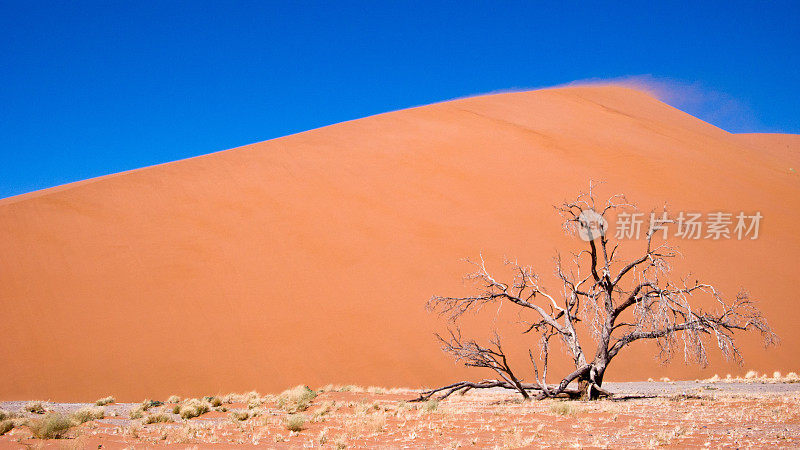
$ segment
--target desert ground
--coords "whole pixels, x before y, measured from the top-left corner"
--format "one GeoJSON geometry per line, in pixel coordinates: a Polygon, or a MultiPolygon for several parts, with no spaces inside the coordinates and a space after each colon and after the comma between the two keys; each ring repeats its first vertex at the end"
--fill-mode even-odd
{"type": "Polygon", "coordinates": [[[503,390],[473,391],[438,401],[412,402],[419,392],[409,389],[328,385],[314,390],[302,385],[275,395],[263,395],[255,392],[209,396],[201,399],[172,398],[138,403],[115,403],[112,398],[99,399],[96,403],[0,402],[5,421],[0,446],[4,448],[95,448],[194,447],[352,448],[376,447],[391,448],[586,448],[701,448],[797,448],[800,444],[800,381],[794,373],[784,378],[759,377],[751,374],[751,378],[606,383],[605,387],[615,394],[611,399],[592,401],[559,400],[523,401],[519,396],[503,390]]]}

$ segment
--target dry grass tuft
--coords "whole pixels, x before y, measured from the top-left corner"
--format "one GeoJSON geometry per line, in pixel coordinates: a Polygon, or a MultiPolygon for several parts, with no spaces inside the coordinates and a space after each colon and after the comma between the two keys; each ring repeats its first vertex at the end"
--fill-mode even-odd
{"type": "Polygon", "coordinates": [[[47,411],[44,405],[44,402],[38,401],[32,401],[28,403],[24,406],[25,411],[36,414],[43,414],[47,411]]]}
{"type": "Polygon", "coordinates": [[[210,409],[210,405],[206,402],[196,399],[190,399],[184,403],[179,406],[178,413],[184,419],[190,419],[201,415],[207,413],[210,409]]]}
{"type": "Polygon", "coordinates": [[[346,385],[342,386],[337,386],[336,391],[339,392],[347,392],[362,393],[366,390],[362,387],[354,385],[346,385]]]}
{"type": "Polygon", "coordinates": [[[228,404],[237,403],[252,404],[256,403],[260,404],[262,401],[260,394],[256,391],[252,391],[250,392],[241,394],[237,393],[230,393],[221,397],[222,403],[228,404]]]}
{"type": "Polygon", "coordinates": [[[140,419],[144,416],[145,410],[141,405],[129,411],[129,416],[131,420],[140,419]]]}
{"type": "Polygon", "coordinates": [[[72,418],[79,424],[82,424],[93,420],[97,420],[101,419],[105,417],[105,412],[104,408],[100,407],[85,407],[76,411],[72,414],[72,418]]]}
{"type": "Polygon", "coordinates": [[[5,434],[14,428],[15,425],[13,420],[8,419],[0,421],[0,436],[4,435],[5,434]]]}
{"type": "Polygon", "coordinates": [[[317,394],[307,386],[299,385],[291,389],[285,391],[278,396],[277,402],[278,406],[288,412],[293,413],[304,411],[310,406],[311,401],[315,398],[317,394]]]}
{"type": "Polygon", "coordinates": [[[425,403],[423,407],[423,411],[428,412],[433,412],[437,410],[439,403],[439,401],[435,399],[430,399],[425,402],[425,403]]]}
{"type": "Polygon", "coordinates": [[[176,395],[172,395],[167,399],[167,403],[179,403],[181,402],[181,398],[180,397],[176,395]]]}
{"type": "Polygon", "coordinates": [[[243,421],[247,420],[253,416],[249,410],[237,410],[231,412],[230,415],[233,421],[243,421]]]}
{"type": "Polygon", "coordinates": [[[285,423],[286,429],[292,431],[297,432],[302,431],[305,427],[305,416],[301,414],[292,414],[286,417],[285,423]]]}
{"type": "Polygon", "coordinates": [[[35,438],[42,439],[59,439],[64,438],[69,430],[75,423],[70,418],[62,414],[56,413],[50,413],[39,419],[30,421],[28,425],[35,438]]]}
{"type": "Polygon", "coordinates": [[[363,401],[355,405],[354,411],[356,415],[364,415],[380,410],[380,406],[377,402],[369,403],[363,401]]]}
{"type": "Polygon", "coordinates": [[[337,406],[336,402],[332,401],[327,401],[322,403],[319,407],[315,409],[313,413],[312,422],[319,422],[324,421],[324,417],[332,412],[336,410],[337,406]]]}
{"type": "Polygon", "coordinates": [[[217,407],[221,406],[223,402],[221,398],[217,396],[207,396],[202,399],[211,405],[211,407],[217,407]]]}
{"type": "Polygon", "coordinates": [[[558,415],[565,416],[570,416],[575,414],[579,412],[579,408],[572,403],[567,401],[560,401],[550,406],[549,410],[553,413],[558,415]]]}
{"type": "Polygon", "coordinates": [[[166,413],[154,413],[156,414],[151,414],[146,417],[143,423],[147,424],[162,423],[170,423],[175,421],[172,416],[166,413]]]}
{"type": "Polygon", "coordinates": [[[95,405],[98,406],[103,406],[117,402],[113,396],[107,396],[107,397],[96,400],[95,405]]]}
{"type": "Polygon", "coordinates": [[[163,402],[153,400],[149,399],[147,399],[142,402],[141,407],[144,411],[146,411],[154,407],[157,407],[163,405],[163,402]]]}
{"type": "Polygon", "coordinates": [[[376,434],[384,431],[386,426],[386,414],[382,412],[371,414],[358,414],[351,417],[345,422],[344,428],[350,436],[358,436],[366,434],[376,434]]]}

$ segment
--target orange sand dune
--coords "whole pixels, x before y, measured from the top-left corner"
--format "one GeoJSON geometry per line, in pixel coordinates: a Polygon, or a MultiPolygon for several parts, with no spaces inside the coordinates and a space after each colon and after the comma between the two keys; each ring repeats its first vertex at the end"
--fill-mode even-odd
{"type": "Polygon", "coordinates": [[[793,165],[792,169],[799,170],[800,162],[800,135],[778,134],[773,134],[763,133],[761,134],[743,134],[737,135],[740,140],[757,149],[781,161],[785,164],[789,162],[793,165]]]}
{"type": "Polygon", "coordinates": [[[0,275],[2,399],[84,400],[114,393],[120,400],[249,390],[274,391],[295,384],[432,385],[466,377],[480,379],[490,374],[462,368],[442,355],[431,333],[443,324],[423,309],[429,295],[461,292],[462,257],[482,254],[494,268],[505,254],[531,264],[549,276],[555,251],[575,250],[580,242],[564,235],[551,206],[585,188],[590,178],[605,180],[608,192],[621,191],[647,209],[668,201],[674,210],[761,212],[765,218],[756,241],[685,241],[680,244],[688,262],[679,269],[692,270],[730,294],[745,286],[762,301],[762,309],[783,340],[779,347],[763,351],[756,338],[743,339],[744,369],[712,357],[713,366],[703,370],[677,360],[668,367],[659,366],[650,347],[639,345],[612,366],[606,379],[628,380],[652,377],[693,378],[717,373],[800,369],[796,271],[800,246],[796,225],[800,217],[800,181],[797,171],[798,136],[770,137],[731,134],[627,87],[594,86],[552,89],[468,98],[374,116],[239,148],[0,200],[0,275]]]}

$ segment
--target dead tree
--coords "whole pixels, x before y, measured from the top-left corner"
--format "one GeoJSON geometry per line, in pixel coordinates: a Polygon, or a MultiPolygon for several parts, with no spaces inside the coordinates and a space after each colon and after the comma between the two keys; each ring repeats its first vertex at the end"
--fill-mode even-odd
{"type": "MultiPolygon", "coordinates": [[[[525,399],[555,397],[594,399],[609,395],[602,387],[605,371],[618,354],[636,341],[651,340],[656,341],[663,360],[669,359],[678,346],[685,358],[706,365],[708,341],[715,343],[725,357],[741,362],[741,356],[734,340],[734,331],[758,330],[767,346],[777,339],[746,291],[742,291],[731,301],[726,301],[712,285],[697,281],[676,283],[671,280],[669,260],[678,256],[678,252],[665,241],[657,246],[653,241],[654,232],[668,221],[664,213],[661,220],[651,225],[645,237],[644,250],[635,258],[623,261],[619,254],[619,243],[612,243],[606,233],[596,233],[587,239],[586,248],[573,255],[569,271],[565,269],[560,256],[555,258],[555,273],[561,285],[561,295],[553,296],[540,286],[537,274],[529,267],[506,261],[515,275],[510,282],[497,281],[487,270],[483,258],[478,261],[466,260],[475,269],[464,278],[476,284],[476,294],[465,297],[433,296],[428,303],[428,309],[445,316],[455,325],[464,314],[476,311],[489,304],[501,305],[506,303],[534,317],[521,332],[539,334],[540,357],[528,351],[533,368],[533,382],[526,383],[511,367],[496,332],[488,347],[472,339],[463,339],[458,328],[446,337],[437,335],[445,351],[468,366],[491,369],[500,378],[476,382],[464,381],[422,392],[417,400],[425,400],[439,394],[440,400],[456,392],[495,387],[516,390],[525,399]],[[556,384],[548,384],[546,377],[551,345],[554,341],[563,346],[574,364],[574,369],[556,384]],[[697,295],[705,295],[714,301],[716,308],[709,312],[691,301],[697,295]],[[597,348],[593,353],[587,353],[581,338],[590,335],[597,348]],[[578,333],[582,326],[589,333],[578,333]]],[[[589,192],[579,195],[575,201],[564,203],[556,208],[563,218],[566,232],[576,232],[587,227],[585,210],[604,218],[614,210],[634,207],[621,195],[614,196],[602,205],[597,204],[590,184],[589,192]]]]}

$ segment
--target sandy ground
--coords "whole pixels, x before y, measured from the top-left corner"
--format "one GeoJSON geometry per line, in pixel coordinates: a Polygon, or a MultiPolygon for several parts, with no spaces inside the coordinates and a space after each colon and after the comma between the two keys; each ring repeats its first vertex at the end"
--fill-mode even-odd
{"type": "MultiPolygon", "coordinates": [[[[144,417],[164,412],[174,423],[145,424],[142,419],[131,420],[128,416],[139,404],[113,404],[105,406],[106,418],[85,423],[68,431],[63,440],[35,440],[26,426],[19,426],[0,438],[0,446],[7,448],[77,448],[208,447],[253,446],[287,448],[307,447],[344,448],[374,447],[413,448],[425,447],[448,448],[466,447],[487,448],[545,447],[636,448],[670,447],[793,448],[800,446],[800,384],[762,383],[635,382],[606,384],[618,399],[592,402],[546,400],[524,402],[509,392],[490,390],[455,396],[441,402],[408,403],[416,395],[409,390],[327,386],[299,410],[291,395],[260,396],[253,393],[220,398],[224,403],[199,417],[186,420],[171,412],[176,405],[168,403],[145,410],[144,417]],[[300,431],[287,431],[287,418],[301,416],[305,419],[300,431]],[[255,416],[240,420],[232,417],[233,413],[246,411],[255,416]]],[[[70,413],[88,404],[47,403],[46,408],[55,412],[70,413]]],[[[13,412],[25,408],[26,402],[1,402],[0,408],[13,412]]],[[[18,421],[43,416],[26,413],[18,421]]]]}
{"type": "MultiPolygon", "coordinates": [[[[403,386],[437,385],[475,375],[442,355],[434,334],[446,325],[423,307],[430,296],[465,294],[461,278],[470,268],[459,260],[482,253],[489,269],[504,280],[503,256],[534,266],[544,287],[561,292],[553,276],[553,256],[580,250],[582,242],[565,235],[552,206],[587,189],[590,178],[607,182],[595,191],[600,197],[623,192],[646,213],[668,202],[673,211],[763,214],[759,239],[676,240],[685,258],[674,266],[675,281],[687,273],[717,286],[729,298],[742,288],[749,289],[783,343],[764,352],[757,335],[740,338],[746,370],[794,372],[800,356],[800,311],[796,306],[796,277],[790,273],[800,253],[799,139],[789,135],[733,135],[665,104],[643,92],[620,86],[580,86],[466,98],[364,118],[244,147],[0,200],[0,307],[3,311],[0,398],[75,401],[113,394],[123,401],[137,401],[147,396],[196,396],[221,390],[275,392],[297,382],[403,386]]],[[[605,376],[628,381],[653,377],[655,346],[636,343],[616,360],[605,376]]],[[[691,379],[742,371],[710,350],[711,370],[679,363],[660,368],[658,378],[691,379]]],[[[527,361],[528,340],[513,341],[514,325],[503,333],[505,349],[527,361]]],[[[553,358],[551,373],[565,373],[573,363],[553,358]]],[[[622,260],[642,245],[641,240],[621,246],[622,260]]]]}

